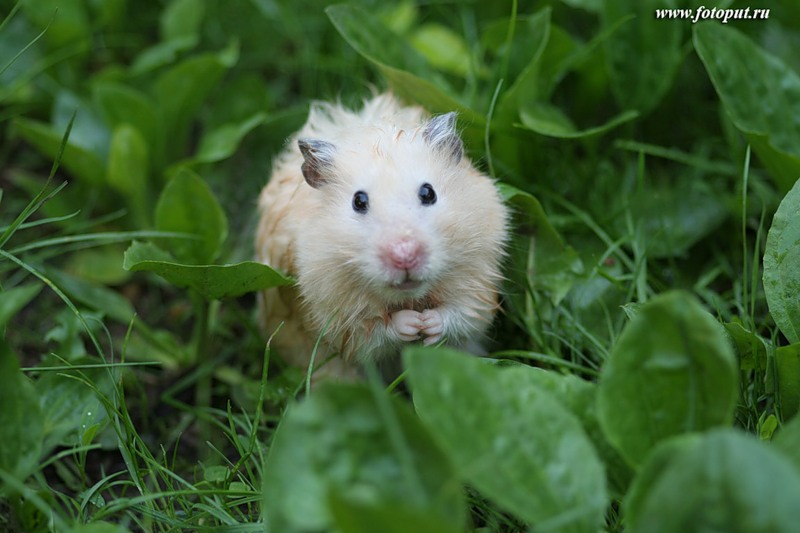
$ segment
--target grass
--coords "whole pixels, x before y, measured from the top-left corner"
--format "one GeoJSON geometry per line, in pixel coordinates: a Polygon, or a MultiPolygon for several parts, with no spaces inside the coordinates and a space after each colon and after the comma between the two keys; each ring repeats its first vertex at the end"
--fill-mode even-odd
{"type": "MultiPolygon", "coordinates": [[[[800,146],[795,130],[769,113],[771,99],[753,97],[737,73],[754,68],[765,83],[798,89],[797,60],[787,52],[800,37],[796,7],[778,6],[767,21],[719,23],[654,22],[649,3],[627,5],[639,15],[621,22],[610,7],[571,8],[571,3],[371,2],[331,7],[315,1],[300,13],[292,2],[175,1],[140,9],[131,3],[61,2],[50,11],[2,0],[0,31],[0,470],[0,529],[12,531],[278,531],[305,530],[374,531],[400,524],[419,531],[521,531],[530,525],[561,531],[634,531],[682,517],[692,502],[770,481],[773,492],[725,504],[744,513],[762,505],[776,521],[763,531],[788,531],[794,515],[777,494],[800,490],[799,458],[791,451],[800,374],[793,363],[798,345],[761,276],[784,289],[800,278],[796,264],[770,275],[764,256],[792,257],[792,248],[769,232],[780,206],[791,213],[800,154],[787,151],[786,138],[800,146]],[[515,216],[502,312],[493,329],[490,362],[462,358],[444,348],[408,351],[403,374],[388,387],[374,377],[361,384],[310,392],[310,372],[285,366],[257,324],[255,292],[286,281],[268,269],[251,266],[256,197],[285,138],[302,124],[309,99],[341,99],[349,104],[386,85],[436,114],[457,109],[469,154],[500,183],[515,216]],[[732,479],[711,480],[703,454],[712,445],[730,450],[732,479]],[[202,206],[203,220],[179,216],[183,203],[202,206]],[[754,452],[766,466],[751,473],[742,451],[754,452]],[[222,278],[248,284],[244,294],[220,287],[222,278]],[[647,506],[677,493],[678,508],[647,506]],[[659,36],[658,46],[636,44],[641,32],[659,36]],[[445,47],[461,53],[444,62],[436,51],[445,47]],[[652,363],[628,373],[626,365],[638,358],[652,363]],[[657,470],[665,456],[675,468],[657,470]]],[[[796,104],[784,98],[782,117],[797,116],[796,104]]],[[[702,525],[708,517],[697,509],[687,522],[702,525]]]]}

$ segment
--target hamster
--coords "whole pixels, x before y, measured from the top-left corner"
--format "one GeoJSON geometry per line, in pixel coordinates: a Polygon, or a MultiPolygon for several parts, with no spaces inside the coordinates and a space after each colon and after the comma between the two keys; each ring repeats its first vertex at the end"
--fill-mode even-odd
{"type": "Polygon", "coordinates": [[[333,103],[313,103],[308,120],[273,164],[272,176],[260,195],[256,248],[257,259],[296,278],[295,286],[265,290],[259,298],[261,320],[269,335],[283,323],[272,344],[287,361],[305,368],[320,334],[324,337],[315,361],[317,366],[335,353],[323,373],[347,378],[357,376],[359,362],[382,359],[396,354],[408,343],[420,341],[427,346],[442,341],[460,348],[478,345],[499,307],[498,290],[510,216],[493,181],[475,168],[466,155],[453,112],[430,118],[420,106],[404,106],[388,92],[370,98],[358,112],[333,103]]]}

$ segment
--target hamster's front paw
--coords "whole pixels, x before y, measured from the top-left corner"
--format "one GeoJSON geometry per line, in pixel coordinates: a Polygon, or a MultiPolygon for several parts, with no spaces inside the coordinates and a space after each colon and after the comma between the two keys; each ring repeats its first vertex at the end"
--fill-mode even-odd
{"type": "Polygon", "coordinates": [[[426,336],[423,342],[426,346],[438,343],[442,338],[444,330],[444,321],[441,312],[436,309],[427,309],[421,313],[421,318],[424,326],[421,329],[421,333],[426,336]]]}
{"type": "Polygon", "coordinates": [[[400,339],[404,341],[409,342],[419,339],[420,331],[424,326],[422,314],[416,311],[407,309],[391,313],[391,327],[400,339]]]}

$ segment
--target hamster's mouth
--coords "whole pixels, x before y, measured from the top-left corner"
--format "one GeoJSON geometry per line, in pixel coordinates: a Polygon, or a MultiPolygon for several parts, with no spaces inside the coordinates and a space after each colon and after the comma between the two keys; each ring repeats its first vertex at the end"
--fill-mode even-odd
{"type": "Polygon", "coordinates": [[[409,278],[402,281],[390,284],[393,289],[404,291],[410,291],[418,289],[423,285],[423,282],[419,280],[414,280],[409,278]]]}

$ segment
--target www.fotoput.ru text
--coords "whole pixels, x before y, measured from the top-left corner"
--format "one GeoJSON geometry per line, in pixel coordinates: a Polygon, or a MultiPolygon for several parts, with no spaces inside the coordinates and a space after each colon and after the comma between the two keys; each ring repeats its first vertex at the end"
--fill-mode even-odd
{"type": "Polygon", "coordinates": [[[724,9],[713,7],[709,8],[704,6],[695,9],[659,9],[655,10],[656,19],[679,19],[690,20],[694,24],[701,20],[718,20],[725,24],[731,19],[738,20],[769,19],[770,9],[766,8],[759,8],[751,9],[750,7],[733,9],[728,8],[724,9]]]}

